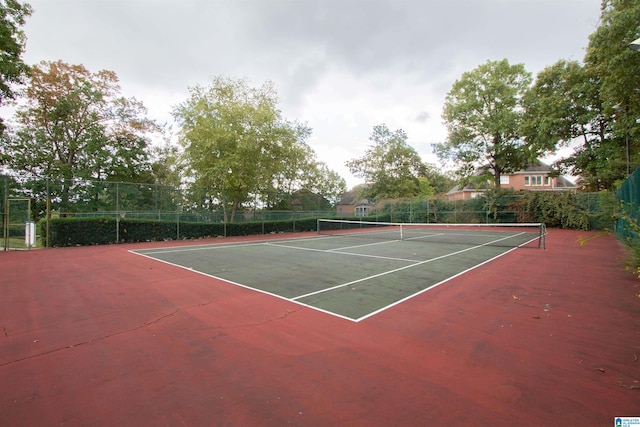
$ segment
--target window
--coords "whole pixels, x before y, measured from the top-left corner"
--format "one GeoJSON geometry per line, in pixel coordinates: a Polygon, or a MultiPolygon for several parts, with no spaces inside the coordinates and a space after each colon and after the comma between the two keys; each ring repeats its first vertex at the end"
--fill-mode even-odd
{"type": "Polygon", "coordinates": [[[507,175],[501,175],[500,178],[500,185],[508,185],[509,183],[509,176],[507,175]]]}
{"type": "Polygon", "coordinates": [[[542,177],[541,175],[531,176],[532,180],[531,181],[533,186],[541,186],[542,184],[542,177]]]}
{"type": "Polygon", "coordinates": [[[530,176],[525,176],[525,186],[542,186],[543,179],[542,175],[534,175],[530,176]]]}
{"type": "Polygon", "coordinates": [[[545,186],[549,186],[550,184],[550,178],[549,176],[545,176],[544,179],[544,184],[545,186]]]}

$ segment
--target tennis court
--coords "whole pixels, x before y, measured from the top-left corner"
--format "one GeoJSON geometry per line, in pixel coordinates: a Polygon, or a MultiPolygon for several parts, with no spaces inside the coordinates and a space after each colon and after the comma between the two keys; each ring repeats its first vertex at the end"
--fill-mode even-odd
{"type": "Polygon", "coordinates": [[[227,244],[160,248],[130,251],[136,254],[148,257],[237,285],[248,288],[354,321],[360,321],[435,287],[459,275],[486,263],[517,248],[537,249],[544,246],[544,226],[540,224],[465,225],[377,223],[358,221],[319,220],[318,234],[312,237],[227,244]]]}
{"type": "MultiPolygon", "coordinates": [[[[640,414],[639,385],[640,305],[638,281],[621,263],[624,248],[612,236],[594,232],[553,229],[545,236],[548,250],[539,250],[535,241],[358,323],[301,305],[295,295],[275,297],[131,253],[174,249],[198,249],[188,256],[192,263],[201,251],[211,264],[223,254],[227,257],[251,248],[251,257],[233,261],[237,269],[251,270],[254,263],[268,264],[268,253],[300,277],[325,280],[294,270],[302,253],[317,253],[312,264],[321,275],[334,274],[336,259],[376,262],[366,257],[313,251],[309,249],[344,248],[339,242],[356,242],[358,253],[401,258],[404,251],[419,262],[437,257],[436,249],[447,254],[473,247],[462,243],[390,242],[374,236],[388,230],[378,226],[367,238],[304,233],[277,235],[227,238],[0,252],[0,380],[0,421],[10,426],[72,425],[163,426],[421,426],[425,425],[526,426],[612,425],[615,417],[640,414]],[[264,245],[267,239],[279,246],[264,245]]],[[[438,265],[437,259],[405,270],[415,272],[415,279],[403,277],[405,284],[429,281],[419,269],[438,265]]],[[[510,250],[505,241],[467,250],[467,254],[510,250]]],[[[383,277],[399,284],[400,275],[393,273],[383,277]]],[[[461,253],[444,259],[461,261],[461,253]]],[[[417,236],[403,233],[403,241],[417,236]]],[[[356,293],[365,285],[356,283],[356,293]]]]}

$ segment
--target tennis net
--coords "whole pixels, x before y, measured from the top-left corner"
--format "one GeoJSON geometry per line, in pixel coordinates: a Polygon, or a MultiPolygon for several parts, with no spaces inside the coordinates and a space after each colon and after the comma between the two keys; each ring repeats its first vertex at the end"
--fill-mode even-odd
{"type": "Polygon", "coordinates": [[[317,224],[317,234],[322,235],[331,235],[349,237],[361,237],[385,240],[398,240],[422,242],[460,244],[475,246],[533,247],[546,248],[545,239],[546,229],[543,223],[462,224],[406,223],[376,222],[350,220],[318,219],[317,224]]]}

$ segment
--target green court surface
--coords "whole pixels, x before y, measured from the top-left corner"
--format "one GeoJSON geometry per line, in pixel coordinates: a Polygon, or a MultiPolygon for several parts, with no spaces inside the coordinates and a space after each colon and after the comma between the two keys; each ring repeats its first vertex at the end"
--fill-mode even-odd
{"type": "MultiPolygon", "coordinates": [[[[290,239],[136,250],[131,252],[231,283],[285,299],[350,320],[359,321],[397,304],[519,247],[536,253],[538,234],[519,230],[470,232],[473,236],[464,243],[458,238],[455,243],[431,240],[443,233],[433,233],[405,240],[366,238],[349,234],[290,239]]],[[[460,230],[455,230],[456,236],[463,234],[460,230]]]]}

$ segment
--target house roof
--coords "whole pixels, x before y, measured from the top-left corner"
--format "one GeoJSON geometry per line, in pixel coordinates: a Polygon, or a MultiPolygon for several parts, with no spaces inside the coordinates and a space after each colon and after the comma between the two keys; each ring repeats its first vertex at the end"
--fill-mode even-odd
{"type": "Polygon", "coordinates": [[[559,175],[556,179],[556,188],[577,188],[576,184],[575,184],[564,177],[559,175]]]}
{"type": "Polygon", "coordinates": [[[488,184],[484,183],[479,185],[477,184],[468,184],[464,187],[462,188],[458,185],[457,185],[448,192],[447,191],[447,195],[454,194],[463,191],[471,191],[469,192],[478,191],[486,191],[488,188],[488,184]]]}
{"type": "Polygon", "coordinates": [[[340,205],[352,205],[357,196],[356,191],[357,190],[352,189],[342,194],[341,198],[337,204],[340,205]]]}
{"type": "Polygon", "coordinates": [[[513,173],[514,174],[522,174],[536,172],[548,172],[546,173],[552,172],[552,168],[548,165],[540,161],[536,162],[538,163],[533,163],[531,164],[526,168],[517,172],[513,173]]]}
{"type": "Polygon", "coordinates": [[[359,196],[360,191],[364,185],[359,185],[349,190],[343,194],[340,200],[337,204],[340,205],[359,205],[368,204],[368,199],[364,199],[359,196]]]}

